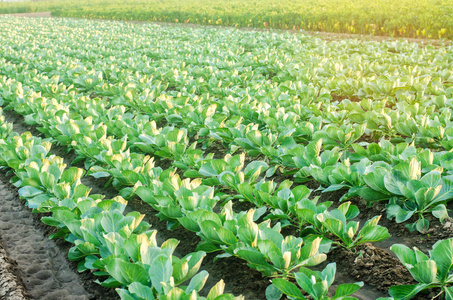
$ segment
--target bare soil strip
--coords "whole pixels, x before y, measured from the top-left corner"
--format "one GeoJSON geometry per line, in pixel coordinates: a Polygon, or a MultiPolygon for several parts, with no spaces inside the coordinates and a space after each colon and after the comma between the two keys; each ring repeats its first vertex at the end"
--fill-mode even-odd
{"type": "Polygon", "coordinates": [[[20,13],[8,14],[8,15],[20,17],[51,17],[51,12],[47,11],[49,12],[42,12],[24,13],[20,13]]]}
{"type": "Polygon", "coordinates": [[[30,299],[30,298],[26,291],[22,281],[21,281],[20,277],[16,275],[17,271],[15,264],[15,262],[8,258],[7,254],[2,245],[0,245],[0,299],[19,300],[26,300],[30,299]]]}
{"type": "Polygon", "coordinates": [[[65,256],[54,241],[48,239],[40,228],[38,228],[31,213],[22,203],[18,197],[17,190],[10,184],[6,175],[2,172],[0,175],[0,236],[2,240],[2,244],[11,259],[17,263],[17,268],[18,274],[22,279],[26,289],[32,299],[43,299],[52,300],[67,299],[82,300],[91,299],[90,293],[86,291],[78,275],[70,266],[65,256]]]}

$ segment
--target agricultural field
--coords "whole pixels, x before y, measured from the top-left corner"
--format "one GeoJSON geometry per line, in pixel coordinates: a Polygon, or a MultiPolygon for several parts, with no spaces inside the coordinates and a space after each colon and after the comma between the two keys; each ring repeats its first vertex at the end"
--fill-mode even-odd
{"type": "Polygon", "coordinates": [[[8,3],[4,2],[0,3],[0,13],[24,13],[50,11],[53,16],[95,19],[125,20],[134,21],[149,21],[245,27],[319,31],[342,33],[430,39],[453,39],[453,0],[401,0],[397,1],[391,0],[319,0],[315,1],[307,0],[224,0],[220,2],[215,0],[131,0],[127,1],[111,0],[82,0],[78,1],[58,0],[8,3]]]}
{"type": "Polygon", "coordinates": [[[309,35],[224,28],[50,18],[19,18],[0,15],[0,196],[0,242],[16,264],[17,288],[9,293],[24,291],[19,299],[81,299],[333,299],[453,299],[453,221],[449,214],[453,197],[453,46],[437,46],[397,41],[378,42],[353,39],[327,41],[309,35]],[[14,255],[22,247],[30,248],[28,256],[14,255]],[[42,234],[28,239],[35,225],[42,234]],[[17,195],[34,214],[20,205],[17,195]],[[28,228],[19,224],[25,217],[28,228]]]}

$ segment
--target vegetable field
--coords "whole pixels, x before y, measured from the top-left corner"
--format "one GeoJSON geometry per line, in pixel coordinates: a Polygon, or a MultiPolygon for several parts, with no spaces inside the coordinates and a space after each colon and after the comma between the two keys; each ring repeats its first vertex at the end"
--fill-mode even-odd
{"type": "Polygon", "coordinates": [[[50,238],[70,243],[68,258],[76,263],[77,271],[93,277],[101,288],[114,289],[121,299],[434,299],[453,299],[453,229],[449,211],[453,197],[453,46],[435,47],[401,41],[375,42],[357,40],[325,41],[308,35],[227,29],[63,19],[31,19],[0,16],[0,113],[0,166],[25,203],[47,225],[53,227],[50,238]],[[31,132],[16,132],[17,124],[31,128],[31,132]]]}
{"type": "Polygon", "coordinates": [[[401,0],[397,1],[389,0],[366,1],[348,0],[320,0],[316,1],[304,0],[293,1],[289,0],[222,0],[221,2],[213,0],[168,0],[164,1],[154,0],[132,0],[128,1],[110,0],[76,1],[60,0],[12,3],[0,3],[0,13],[19,13],[45,11],[51,11],[53,16],[99,19],[167,22],[180,23],[189,23],[243,27],[268,28],[334,32],[401,37],[440,39],[453,39],[453,0],[425,0],[421,1],[401,0]]]}

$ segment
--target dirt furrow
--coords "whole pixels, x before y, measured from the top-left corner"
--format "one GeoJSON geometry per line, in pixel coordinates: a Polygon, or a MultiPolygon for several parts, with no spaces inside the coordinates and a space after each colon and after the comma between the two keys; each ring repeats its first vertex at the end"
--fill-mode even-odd
{"type": "Polygon", "coordinates": [[[0,299],[19,300],[26,300],[30,299],[21,279],[17,274],[17,270],[16,263],[9,258],[6,252],[0,243],[0,299]]]}
{"type": "Polygon", "coordinates": [[[75,299],[79,300],[92,299],[92,295],[85,289],[77,273],[72,269],[64,255],[54,241],[48,239],[43,231],[36,224],[31,212],[22,203],[18,196],[17,192],[9,182],[3,171],[0,175],[0,235],[3,246],[10,258],[16,262],[18,274],[22,279],[26,289],[32,299],[75,299]]]}

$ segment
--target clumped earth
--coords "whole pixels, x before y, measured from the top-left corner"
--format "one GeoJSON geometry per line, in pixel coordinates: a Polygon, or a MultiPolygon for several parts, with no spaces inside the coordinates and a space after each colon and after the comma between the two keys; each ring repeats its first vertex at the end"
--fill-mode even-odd
{"type": "Polygon", "coordinates": [[[30,299],[30,298],[24,287],[23,283],[20,278],[17,274],[17,268],[15,262],[9,259],[6,252],[0,244],[0,299],[21,300],[26,300],[30,299]]]}
{"type": "Polygon", "coordinates": [[[399,260],[381,249],[367,243],[358,247],[353,251],[348,250],[341,248],[337,248],[330,253],[329,258],[337,263],[339,270],[348,273],[357,280],[366,282],[380,290],[385,292],[393,285],[401,285],[414,284],[416,283],[405,267],[401,264],[399,260]]]}

